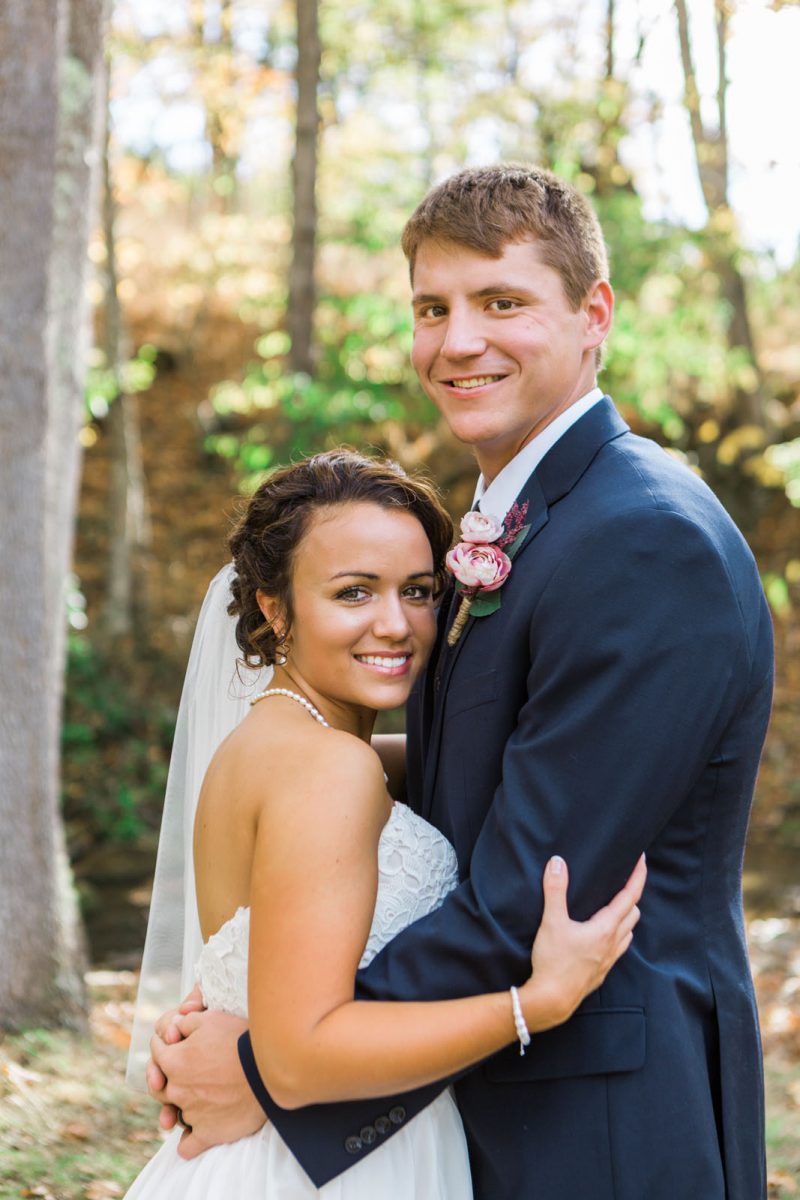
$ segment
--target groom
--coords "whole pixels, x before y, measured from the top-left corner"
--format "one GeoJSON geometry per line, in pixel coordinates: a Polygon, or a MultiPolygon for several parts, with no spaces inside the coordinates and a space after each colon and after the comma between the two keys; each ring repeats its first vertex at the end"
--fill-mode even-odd
{"type": "MultiPolygon", "coordinates": [[[[412,216],[402,236],[413,284],[415,370],[457,438],[473,446],[481,473],[476,494],[483,512],[505,516],[516,502],[527,530],[493,614],[469,617],[454,646],[445,639],[459,601],[443,604],[439,644],[409,706],[408,797],[455,844],[462,881],[439,910],[400,933],[357,979],[363,998],[421,1000],[500,990],[523,979],[542,904],[538,880],[551,853],[570,863],[570,914],[581,919],[608,901],[646,850],[649,876],[633,947],[566,1025],[536,1036],[524,1058],[512,1047],[460,1078],[454,1085],[469,1144],[478,1200],[759,1200],[766,1196],[761,1067],[757,1019],[744,939],[740,891],[743,844],[772,692],[772,628],[753,558],[735,527],[705,485],[653,443],[636,437],[595,384],[600,348],[611,326],[613,305],[602,233],[587,201],[547,171],[502,165],[461,172],[431,191],[412,216]]],[[[192,1034],[177,1046],[153,1045],[170,1084],[154,1094],[188,1108],[194,1130],[183,1142],[186,1155],[251,1131],[260,1120],[234,1055],[235,1019],[209,1013],[191,1018],[192,1034]]],[[[436,1095],[442,1084],[386,1099],[283,1111],[265,1093],[245,1034],[238,1051],[254,1094],[318,1187],[378,1147],[436,1095]]]]}

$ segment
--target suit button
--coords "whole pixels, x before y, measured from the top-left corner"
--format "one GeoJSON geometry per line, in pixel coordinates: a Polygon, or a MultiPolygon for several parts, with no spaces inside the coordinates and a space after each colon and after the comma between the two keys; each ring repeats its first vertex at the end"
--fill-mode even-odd
{"type": "Polygon", "coordinates": [[[388,1116],[382,1115],[375,1119],[374,1127],[378,1134],[382,1136],[386,1135],[390,1131],[392,1124],[388,1116]]]}
{"type": "Polygon", "coordinates": [[[392,1108],[389,1112],[388,1116],[392,1124],[399,1126],[406,1120],[406,1111],[404,1107],[399,1105],[392,1108]]]}
{"type": "Polygon", "coordinates": [[[351,1135],[346,1138],[344,1145],[346,1152],[351,1155],[357,1155],[363,1150],[363,1144],[361,1138],[355,1135],[351,1135]]]}
{"type": "Polygon", "coordinates": [[[360,1139],[365,1146],[373,1145],[377,1138],[376,1128],[371,1125],[365,1125],[360,1131],[360,1139]]]}

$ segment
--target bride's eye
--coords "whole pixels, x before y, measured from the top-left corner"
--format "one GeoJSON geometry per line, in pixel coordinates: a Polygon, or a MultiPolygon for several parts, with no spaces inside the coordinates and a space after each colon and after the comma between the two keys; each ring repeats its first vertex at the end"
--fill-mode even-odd
{"type": "Polygon", "coordinates": [[[432,586],[421,584],[413,584],[405,588],[403,594],[408,599],[416,601],[428,601],[432,596],[432,586]]]}
{"type": "Polygon", "coordinates": [[[355,585],[342,589],[336,593],[335,599],[339,600],[343,600],[347,602],[357,602],[368,596],[368,591],[365,587],[355,585]]]}

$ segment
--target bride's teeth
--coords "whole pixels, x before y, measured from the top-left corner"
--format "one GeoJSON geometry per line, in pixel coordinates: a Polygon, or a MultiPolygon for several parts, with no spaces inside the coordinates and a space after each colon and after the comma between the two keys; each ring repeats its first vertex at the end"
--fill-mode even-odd
{"type": "Polygon", "coordinates": [[[451,381],[453,386],[464,389],[474,388],[498,381],[501,378],[498,376],[489,376],[460,380],[456,379],[451,381]]]}
{"type": "Polygon", "coordinates": [[[358,656],[360,660],[369,665],[376,665],[388,668],[396,666],[402,665],[409,659],[409,655],[390,657],[368,655],[358,656]]]}

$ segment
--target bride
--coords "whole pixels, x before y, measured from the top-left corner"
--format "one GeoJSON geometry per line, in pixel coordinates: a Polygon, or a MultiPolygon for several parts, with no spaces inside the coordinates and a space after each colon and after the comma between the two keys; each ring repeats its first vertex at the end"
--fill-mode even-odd
{"type": "MultiPolygon", "coordinates": [[[[335,450],[276,472],[257,490],[230,539],[233,563],[228,612],[237,618],[236,639],[248,667],[275,667],[271,680],[250,698],[249,712],[213,753],[193,816],[194,871],[201,946],[195,976],[206,1006],[248,1018],[257,1065],[275,1101],[284,1107],[391,1094],[460,1072],[518,1039],[523,1054],[530,1034],[565,1021],[630,944],[645,875],[642,864],[612,903],[585,924],[568,920],[565,869],[561,860],[550,860],[544,875],[545,913],[533,947],[531,977],[517,990],[431,1003],[375,1003],[354,1001],[354,975],[402,928],[439,905],[458,880],[455,852],[441,834],[390,794],[383,765],[394,770],[397,747],[376,739],[386,764],[371,743],[376,713],[403,705],[433,644],[451,525],[429,485],[405,476],[398,466],[335,450]]],[[[464,1133],[452,1095],[448,1089],[406,1126],[385,1137],[398,1113],[375,1121],[375,1149],[318,1191],[269,1123],[250,1136],[185,1160],[177,1149],[186,1132],[176,1129],[128,1191],[129,1200],[324,1197],[328,1200],[467,1200],[472,1195],[464,1133]]],[[[192,913],[187,909],[185,945],[191,947],[192,913]]],[[[180,1119],[190,1128],[189,1106],[180,1119]]]]}

